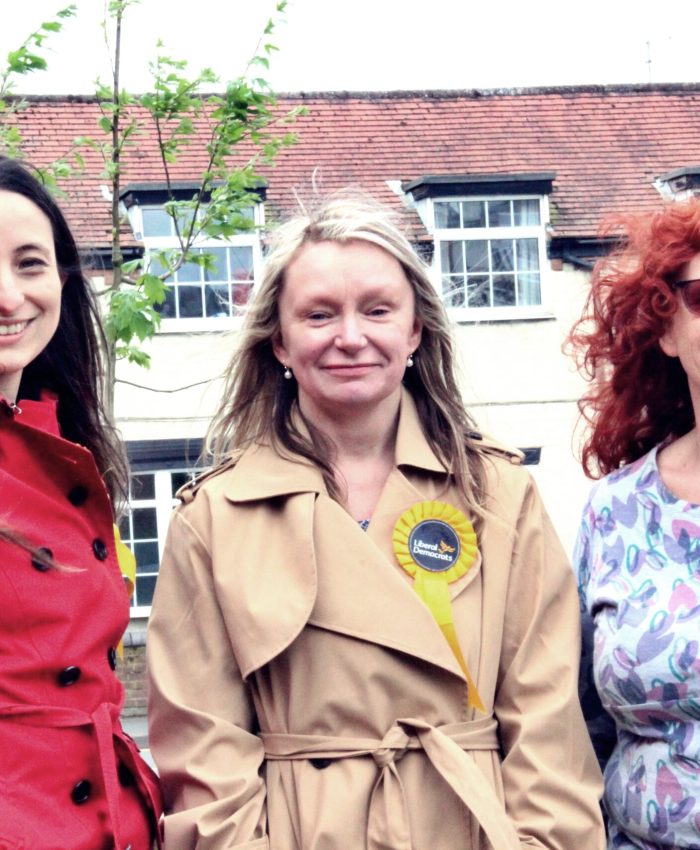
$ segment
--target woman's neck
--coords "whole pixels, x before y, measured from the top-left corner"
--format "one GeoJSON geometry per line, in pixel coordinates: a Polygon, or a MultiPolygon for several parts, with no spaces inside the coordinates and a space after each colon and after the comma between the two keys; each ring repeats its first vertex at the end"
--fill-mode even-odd
{"type": "Polygon", "coordinates": [[[657,463],[662,481],[669,491],[679,498],[695,504],[700,504],[700,433],[697,426],[689,432],[662,449],[657,455],[657,463]]]}
{"type": "Polygon", "coordinates": [[[358,521],[370,518],[394,464],[400,397],[373,406],[371,410],[342,411],[342,415],[320,415],[318,410],[311,411],[302,404],[301,409],[306,419],[330,441],[333,447],[333,464],[337,472],[338,482],[345,495],[344,501],[347,510],[358,521]]]}
{"type": "Polygon", "coordinates": [[[383,457],[393,461],[400,402],[400,393],[369,407],[322,408],[300,399],[300,409],[305,419],[332,443],[336,462],[376,460],[383,457]]]}

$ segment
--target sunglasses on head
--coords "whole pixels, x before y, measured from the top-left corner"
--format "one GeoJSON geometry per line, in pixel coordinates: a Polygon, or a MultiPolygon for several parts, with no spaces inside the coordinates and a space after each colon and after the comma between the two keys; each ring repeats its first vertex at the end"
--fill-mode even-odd
{"type": "Polygon", "coordinates": [[[680,281],[678,281],[672,284],[673,289],[679,292],[686,307],[692,314],[700,316],[700,278],[680,281]]]}

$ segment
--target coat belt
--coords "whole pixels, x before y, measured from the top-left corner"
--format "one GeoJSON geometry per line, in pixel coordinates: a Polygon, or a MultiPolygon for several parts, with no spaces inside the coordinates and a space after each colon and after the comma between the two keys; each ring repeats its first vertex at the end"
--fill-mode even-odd
{"type": "Polygon", "coordinates": [[[515,830],[494,790],[467,751],[499,749],[496,720],[491,716],[477,720],[434,727],[420,719],[398,719],[382,739],[267,733],[260,733],[268,760],[297,760],[315,758],[331,759],[372,756],[380,772],[371,795],[367,829],[367,850],[412,850],[408,816],[408,805],[396,763],[407,750],[423,750],[436,771],[447,783],[471,812],[495,850],[520,850],[521,846],[515,830]]]}
{"type": "MultiPolygon", "coordinates": [[[[111,830],[114,837],[114,850],[124,850],[119,827],[118,803],[120,792],[113,736],[119,729],[119,707],[112,703],[101,703],[94,712],[90,713],[71,707],[12,704],[0,705],[0,717],[30,726],[58,728],[89,726],[94,727],[99,757],[99,763],[107,804],[111,830]]],[[[152,798],[149,802],[153,811],[158,811],[152,798]]]]}

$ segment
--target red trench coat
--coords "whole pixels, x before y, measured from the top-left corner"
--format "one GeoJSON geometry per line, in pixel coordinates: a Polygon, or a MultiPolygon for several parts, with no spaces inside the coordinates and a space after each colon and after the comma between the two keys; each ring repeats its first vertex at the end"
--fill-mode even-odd
{"type": "Polygon", "coordinates": [[[20,413],[0,399],[0,521],[38,547],[46,547],[65,569],[46,568],[19,546],[0,540],[0,847],[4,850],[97,850],[101,848],[144,850],[152,845],[154,814],[160,806],[156,776],[140,757],[136,744],[122,731],[119,716],[125,694],[116,674],[116,647],[129,619],[128,594],[117,563],[109,498],[89,451],[59,437],[54,400],[19,402],[20,413]]]}
{"type": "Polygon", "coordinates": [[[576,696],[580,621],[573,575],[528,474],[503,451],[487,457],[490,516],[479,538],[482,559],[450,588],[459,641],[486,707],[486,716],[466,707],[466,680],[441,631],[392,554],[391,533],[398,516],[418,501],[438,498],[464,510],[461,498],[423,436],[411,397],[403,393],[394,468],[366,532],[327,494],[319,472],[309,464],[279,457],[266,445],[248,450],[235,464],[182,494],[186,502],[174,515],[150,621],[148,643],[151,683],[151,747],[159,767],[166,797],[165,844],[167,850],[478,850],[601,850],[604,838],[598,802],[602,786],[576,696]]]}

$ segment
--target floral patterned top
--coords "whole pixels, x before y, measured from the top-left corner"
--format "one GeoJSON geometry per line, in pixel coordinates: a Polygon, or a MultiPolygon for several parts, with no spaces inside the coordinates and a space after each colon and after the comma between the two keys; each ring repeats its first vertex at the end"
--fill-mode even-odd
{"type": "MultiPolygon", "coordinates": [[[[700,506],[676,498],[662,483],[656,461],[658,447],[634,463],[605,477],[593,489],[585,509],[574,554],[584,620],[593,623],[593,664],[582,663],[583,673],[591,669],[600,702],[615,726],[614,746],[605,766],[605,806],[609,820],[609,849],[700,848],[700,506]]],[[[605,745],[600,716],[595,717],[595,700],[583,693],[582,704],[591,721],[592,736],[600,751],[605,745]]]]}

